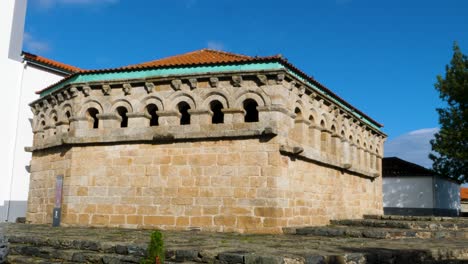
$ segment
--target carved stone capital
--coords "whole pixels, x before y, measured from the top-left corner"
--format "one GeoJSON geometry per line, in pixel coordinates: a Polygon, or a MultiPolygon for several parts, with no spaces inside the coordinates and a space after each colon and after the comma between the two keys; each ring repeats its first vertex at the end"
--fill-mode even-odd
{"type": "Polygon", "coordinates": [[[209,80],[210,86],[213,88],[217,88],[219,83],[219,79],[216,77],[211,77],[209,80]]]}
{"type": "Polygon", "coordinates": [[[70,97],[73,98],[78,96],[78,89],[74,86],[73,86],[69,89],[70,97]]]}
{"type": "Polygon", "coordinates": [[[150,82],[145,82],[145,83],[144,87],[147,93],[151,93],[153,92],[155,87],[154,83],[150,82]]]}
{"type": "Polygon", "coordinates": [[[58,93],[56,96],[57,99],[59,103],[63,102],[65,100],[63,94],[62,93],[58,93]]]}
{"type": "Polygon", "coordinates": [[[277,80],[277,84],[281,84],[284,80],[285,79],[285,75],[284,73],[280,73],[277,75],[276,82],[277,80]]]}
{"type": "Polygon", "coordinates": [[[125,95],[130,95],[131,93],[132,88],[131,84],[127,83],[126,83],[124,84],[123,85],[123,91],[125,95]]]}
{"type": "Polygon", "coordinates": [[[258,80],[261,85],[266,85],[268,82],[268,78],[267,76],[262,74],[258,74],[257,77],[258,80]]]}
{"type": "Polygon", "coordinates": [[[306,88],[305,85],[301,85],[298,90],[299,97],[300,96],[302,96],[305,92],[306,88]]]}
{"type": "Polygon", "coordinates": [[[111,89],[110,85],[106,84],[102,85],[102,90],[104,95],[110,95],[111,89]]]}
{"type": "Polygon", "coordinates": [[[290,82],[289,85],[288,89],[291,91],[296,87],[296,80],[295,82],[294,80],[290,82]]]}
{"type": "Polygon", "coordinates": [[[171,81],[171,87],[175,90],[179,90],[181,89],[182,81],[179,79],[175,79],[171,81]]]}
{"type": "Polygon", "coordinates": [[[232,85],[235,87],[241,87],[243,79],[242,80],[242,76],[238,75],[233,75],[232,78],[232,85]]]}
{"type": "Polygon", "coordinates": [[[187,81],[189,81],[189,85],[191,89],[196,89],[197,87],[198,82],[196,78],[191,78],[187,81]]]}
{"type": "Polygon", "coordinates": [[[90,95],[91,89],[91,87],[89,86],[83,86],[82,89],[84,96],[86,96],[86,97],[90,95]]]}

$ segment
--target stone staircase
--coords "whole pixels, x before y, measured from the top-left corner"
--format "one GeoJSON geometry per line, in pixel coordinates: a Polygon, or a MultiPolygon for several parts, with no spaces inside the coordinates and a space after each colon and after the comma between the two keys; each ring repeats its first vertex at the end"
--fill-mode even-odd
{"type": "Polygon", "coordinates": [[[308,227],[285,229],[285,232],[290,234],[333,237],[347,237],[362,238],[385,239],[399,239],[408,238],[431,239],[468,239],[468,219],[444,217],[426,217],[404,216],[386,216],[366,215],[363,219],[341,220],[335,220],[331,221],[331,225],[323,227],[308,227]]]}

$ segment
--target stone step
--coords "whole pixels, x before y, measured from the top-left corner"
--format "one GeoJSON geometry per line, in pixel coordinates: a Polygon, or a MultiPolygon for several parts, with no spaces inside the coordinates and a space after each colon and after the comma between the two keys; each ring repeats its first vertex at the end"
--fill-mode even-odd
{"type": "Polygon", "coordinates": [[[137,257],[141,257],[145,256],[146,250],[146,244],[128,243],[108,242],[96,240],[82,240],[62,238],[55,238],[32,236],[27,236],[9,235],[8,240],[11,245],[31,245],[37,247],[37,248],[42,247],[66,250],[68,249],[97,252],[109,254],[128,255],[137,257]]]}
{"type": "Polygon", "coordinates": [[[335,226],[327,226],[325,227],[310,227],[296,228],[292,233],[299,235],[321,236],[326,237],[344,237],[363,238],[386,239],[416,238],[425,239],[433,238],[440,239],[468,239],[468,231],[452,230],[446,230],[442,231],[434,230],[411,230],[396,228],[375,228],[357,227],[335,226]]]}
{"type": "Polygon", "coordinates": [[[332,220],[331,223],[332,225],[353,226],[371,227],[384,228],[394,228],[409,229],[422,230],[420,229],[429,230],[457,230],[468,231],[468,222],[437,221],[415,221],[393,220],[371,219],[351,219],[349,220],[332,220]]]}
{"type": "Polygon", "coordinates": [[[8,263],[21,264],[66,264],[77,263],[75,262],[69,262],[61,260],[45,259],[36,257],[17,255],[12,255],[8,256],[8,263]]]}
{"type": "Polygon", "coordinates": [[[449,217],[427,216],[411,216],[391,215],[364,215],[363,217],[364,219],[385,220],[391,220],[412,221],[426,221],[447,222],[453,222],[464,223],[468,223],[468,218],[456,217],[449,217]]]}
{"type": "Polygon", "coordinates": [[[80,263],[139,263],[142,258],[130,255],[102,253],[94,251],[87,250],[60,249],[42,246],[23,244],[10,244],[10,254],[8,258],[10,262],[12,257],[22,256],[26,257],[35,258],[38,264],[42,260],[54,263],[55,262],[59,263],[62,261],[80,263]]]}

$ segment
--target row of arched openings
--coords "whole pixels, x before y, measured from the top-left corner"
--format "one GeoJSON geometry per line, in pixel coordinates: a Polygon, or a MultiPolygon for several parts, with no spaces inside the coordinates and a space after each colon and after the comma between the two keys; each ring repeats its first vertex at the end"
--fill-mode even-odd
{"type": "MultiPolygon", "coordinates": [[[[258,103],[252,99],[246,99],[243,103],[243,108],[245,112],[244,118],[244,122],[258,122],[259,120],[258,103]]],[[[224,123],[224,111],[223,113],[224,105],[216,99],[209,104],[212,113],[211,122],[213,124],[220,124],[224,123]]],[[[189,104],[185,102],[181,102],[177,105],[177,109],[180,115],[180,125],[189,125],[191,122],[191,117],[190,112],[191,108],[189,104]]],[[[150,118],[149,121],[149,126],[159,126],[159,117],[157,111],[159,111],[158,107],[154,104],[148,104],[145,109],[150,118]]],[[[96,129],[99,128],[99,119],[98,117],[99,111],[94,107],[88,109],[86,115],[90,123],[90,128],[96,129]]],[[[128,110],[125,106],[120,106],[115,109],[121,120],[120,127],[124,128],[128,126],[128,110]]]]}

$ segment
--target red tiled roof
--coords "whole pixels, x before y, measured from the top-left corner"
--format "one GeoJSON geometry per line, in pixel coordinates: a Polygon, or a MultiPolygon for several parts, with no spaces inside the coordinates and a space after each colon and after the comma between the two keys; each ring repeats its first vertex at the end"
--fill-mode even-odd
{"type": "Polygon", "coordinates": [[[23,52],[24,58],[27,61],[31,61],[48,66],[54,68],[71,73],[75,73],[83,70],[80,68],[66,64],[53,60],[40,56],[26,52],[23,52]]]}
{"type": "Polygon", "coordinates": [[[76,71],[71,75],[52,85],[41,90],[35,93],[39,94],[79,74],[84,74],[105,73],[129,70],[139,70],[180,66],[178,67],[186,67],[204,65],[222,65],[234,63],[265,62],[278,62],[286,66],[294,71],[300,76],[317,86],[327,94],[334,98],[358,114],[380,127],[384,127],[382,125],[348,103],[325,86],[290,63],[280,55],[263,57],[253,57],[221,51],[209,49],[204,49],[195,51],[142,63],[116,68],[93,70],[80,70],[76,71]]]}
{"type": "Polygon", "coordinates": [[[180,55],[172,56],[143,63],[136,64],[127,66],[121,68],[128,68],[151,67],[166,66],[189,65],[209,64],[214,63],[228,63],[246,61],[252,60],[253,58],[249,56],[208,49],[204,49],[185,53],[180,55]]]}
{"type": "Polygon", "coordinates": [[[468,188],[460,188],[460,194],[461,200],[464,200],[468,201],[468,188]]]}

